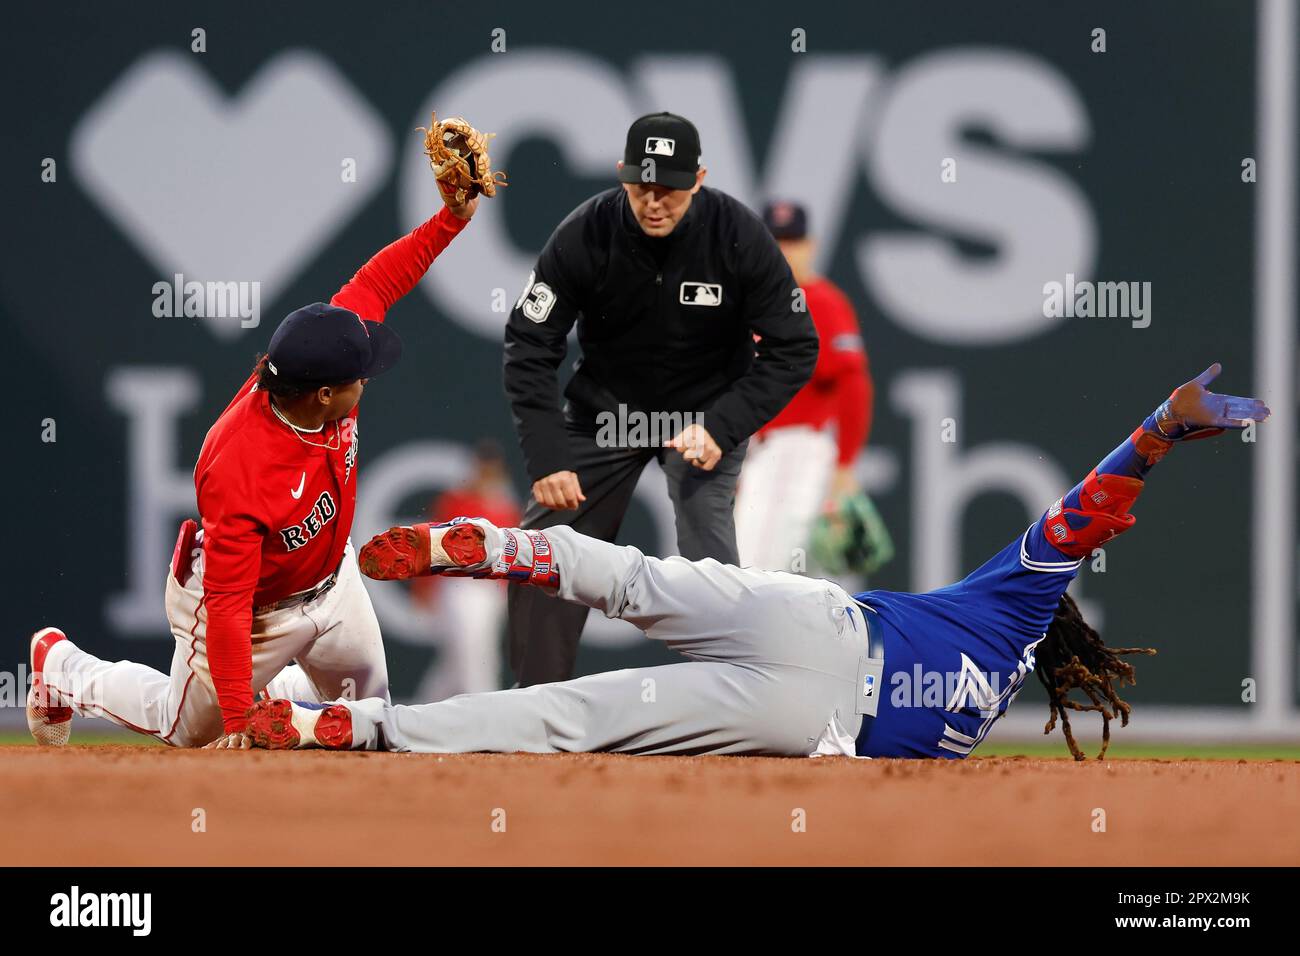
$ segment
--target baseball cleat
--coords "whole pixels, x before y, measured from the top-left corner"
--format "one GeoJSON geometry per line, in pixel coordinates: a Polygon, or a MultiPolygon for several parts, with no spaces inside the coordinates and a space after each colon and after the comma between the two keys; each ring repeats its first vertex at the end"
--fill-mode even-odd
{"type": "Polygon", "coordinates": [[[348,708],[341,704],[319,704],[273,699],[259,701],[246,712],[247,726],[245,732],[251,740],[254,747],[266,749],[304,749],[309,748],[350,749],[352,744],[352,717],[348,708]]]}
{"type": "Polygon", "coordinates": [[[49,650],[57,643],[66,640],[66,635],[58,628],[47,627],[33,633],[30,644],[31,683],[27,699],[26,711],[29,730],[38,744],[50,746],[63,746],[69,741],[71,729],[72,709],[66,706],[52,706],[51,696],[44,680],[44,667],[49,650]]]}
{"type": "Polygon", "coordinates": [[[438,524],[424,523],[409,526],[399,526],[375,536],[361,549],[358,559],[360,570],[368,577],[379,580],[397,580],[441,573],[482,563],[486,560],[485,532],[483,528],[463,518],[438,524]]]}

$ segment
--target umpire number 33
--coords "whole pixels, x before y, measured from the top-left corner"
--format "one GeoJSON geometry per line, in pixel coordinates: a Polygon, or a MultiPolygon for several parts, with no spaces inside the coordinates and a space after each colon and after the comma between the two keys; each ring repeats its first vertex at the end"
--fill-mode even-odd
{"type": "Polygon", "coordinates": [[[516,308],[521,309],[523,315],[531,321],[539,324],[545,322],[556,302],[556,295],[549,285],[544,282],[536,282],[535,270],[530,272],[525,288],[516,304],[516,308]]]}

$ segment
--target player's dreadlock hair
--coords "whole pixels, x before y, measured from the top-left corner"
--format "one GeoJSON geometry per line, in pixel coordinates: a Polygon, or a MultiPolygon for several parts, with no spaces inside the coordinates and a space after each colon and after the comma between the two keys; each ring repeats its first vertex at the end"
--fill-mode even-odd
{"type": "Polygon", "coordinates": [[[1036,652],[1037,674],[1048,693],[1050,714],[1044,733],[1051,733],[1059,716],[1067,744],[1076,762],[1085,760],[1086,756],[1075,742],[1068,715],[1068,710],[1101,712],[1103,719],[1103,744],[1097,759],[1104,757],[1110,741],[1110,720],[1119,714],[1122,727],[1127,725],[1131,707],[1117,695],[1116,686],[1136,684],[1134,665],[1121,659],[1121,655],[1143,654],[1152,655],[1157,652],[1151,648],[1110,648],[1105,645],[1098,634],[1083,618],[1074,600],[1067,594],[1062,594],[1054,618],[1036,652]],[[1068,694],[1077,687],[1091,700],[1088,704],[1069,699],[1068,694]]]}

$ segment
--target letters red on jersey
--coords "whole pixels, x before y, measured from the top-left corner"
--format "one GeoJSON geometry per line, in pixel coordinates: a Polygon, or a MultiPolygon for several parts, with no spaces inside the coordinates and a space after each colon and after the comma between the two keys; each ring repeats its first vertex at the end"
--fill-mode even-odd
{"type": "Polygon", "coordinates": [[[802,287],[810,314],[818,333],[820,345],[817,363],[812,377],[790,402],[759,434],[781,427],[808,425],[819,429],[834,419],[837,426],[838,462],[841,466],[851,464],[868,437],[872,417],[873,387],[857,318],[850,302],[834,284],[822,277],[806,282],[802,287]]]}
{"type": "MultiPolygon", "coordinates": [[[[252,699],[251,629],[254,609],[315,586],[339,568],[355,511],[358,437],[357,410],[319,432],[300,435],[279,419],[251,375],[208,433],[195,469],[195,486],[203,531],[204,589],[209,663],[227,734],[242,730],[252,699]]],[[[389,308],[418,282],[434,259],[467,224],[445,208],[433,218],[376,254],[330,301],[368,320],[382,322],[389,308]]]]}

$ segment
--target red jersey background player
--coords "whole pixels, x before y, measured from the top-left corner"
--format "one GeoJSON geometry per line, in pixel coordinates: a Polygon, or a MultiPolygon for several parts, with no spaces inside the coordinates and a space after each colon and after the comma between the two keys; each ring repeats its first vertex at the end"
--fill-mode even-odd
{"type": "Polygon", "coordinates": [[[446,206],[428,221],[374,255],[330,301],[299,308],[282,321],[256,367],[208,433],[194,471],[199,520],[183,522],[166,583],[166,611],[176,644],[170,675],[133,662],[105,662],[82,650],[56,628],[41,629],[32,638],[32,688],[28,703],[29,726],[40,743],[63,744],[69,738],[71,714],[100,717],[176,746],[245,746],[245,715],[259,689],[316,701],[388,695],[387,670],[378,622],[360,577],[349,538],[355,507],[358,440],[357,404],[368,379],[392,367],[400,357],[401,340],[382,323],[389,308],[418,283],[434,259],[468,223],[479,201],[446,206]]]}
{"type": "Polygon", "coordinates": [[[763,220],[775,236],[801,290],[820,339],[819,354],[813,376],[782,411],[753,438],[742,470],[736,500],[737,540],[741,565],[769,570],[791,570],[795,554],[808,549],[815,520],[826,505],[858,491],[852,465],[869,434],[873,400],[873,388],[857,317],[847,297],[833,283],[811,271],[815,246],[808,236],[807,214],[801,206],[790,202],[773,202],[764,209],[763,220]]]}

